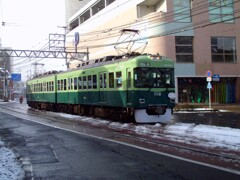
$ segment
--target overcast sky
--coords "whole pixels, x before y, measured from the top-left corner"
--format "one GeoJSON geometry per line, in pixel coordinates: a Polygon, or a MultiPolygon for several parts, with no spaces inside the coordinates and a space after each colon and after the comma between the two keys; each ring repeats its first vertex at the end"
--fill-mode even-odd
{"type": "Polygon", "coordinates": [[[63,28],[57,28],[57,26],[64,26],[65,19],[64,4],[64,0],[1,0],[1,21],[6,22],[5,26],[1,26],[0,33],[2,40],[2,45],[6,47],[11,47],[14,49],[29,49],[36,48],[40,47],[48,42],[48,33],[58,33],[63,32],[63,28]]]}

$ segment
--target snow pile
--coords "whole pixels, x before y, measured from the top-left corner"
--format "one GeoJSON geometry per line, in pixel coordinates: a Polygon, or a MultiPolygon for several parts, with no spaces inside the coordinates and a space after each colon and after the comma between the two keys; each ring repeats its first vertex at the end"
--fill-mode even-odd
{"type": "Polygon", "coordinates": [[[170,138],[176,141],[191,143],[194,141],[198,144],[202,146],[215,147],[225,148],[233,150],[240,150],[240,129],[229,128],[227,127],[223,127],[204,125],[200,125],[181,123],[175,123],[177,124],[167,126],[164,131],[165,136],[170,138]]]}
{"type": "Polygon", "coordinates": [[[195,144],[203,147],[222,148],[236,151],[240,151],[240,129],[226,127],[222,127],[209,125],[199,125],[192,123],[179,123],[171,124],[164,126],[158,123],[154,125],[146,124],[141,124],[125,123],[109,121],[96,118],[79,116],[61,113],[57,115],[65,118],[72,119],[82,122],[91,124],[91,125],[100,127],[104,126],[115,130],[132,132],[140,135],[144,135],[149,136],[155,138],[166,138],[172,141],[185,143],[190,144],[195,144]]]}
{"type": "Polygon", "coordinates": [[[18,180],[23,179],[24,175],[24,171],[21,166],[19,162],[17,161],[14,152],[10,150],[2,146],[4,146],[4,145],[2,141],[0,141],[0,179],[5,180],[18,180]]]}

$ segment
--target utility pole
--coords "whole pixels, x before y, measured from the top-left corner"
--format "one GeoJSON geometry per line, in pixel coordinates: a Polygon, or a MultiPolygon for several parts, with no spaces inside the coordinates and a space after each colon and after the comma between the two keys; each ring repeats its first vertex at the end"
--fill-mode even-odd
{"type": "Polygon", "coordinates": [[[3,100],[4,102],[8,102],[8,80],[7,73],[8,75],[7,66],[7,60],[8,62],[10,61],[9,56],[6,52],[2,52],[1,55],[2,58],[0,58],[1,59],[0,61],[2,61],[2,72],[3,76],[2,80],[3,82],[2,86],[3,100]]]}
{"type": "Polygon", "coordinates": [[[3,101],[6,102],[8,102],[7,90],[7,86],[8,82],[7,84],[6,70],[6,56],[4,59],[4,88],[3,86],[4,97],[3,101]]]}

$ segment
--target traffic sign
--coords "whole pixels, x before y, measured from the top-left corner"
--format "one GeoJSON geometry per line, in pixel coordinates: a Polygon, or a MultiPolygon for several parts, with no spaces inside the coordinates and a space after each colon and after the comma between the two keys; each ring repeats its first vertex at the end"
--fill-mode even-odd
{"type": "Polygon", "coordinates": [[[209,69],[207,72],[207,77],[211,77],[212,75],[212,73],[209,69]]]}
{"type": "Polygon", "coordinates": [[[21,81],[21,74],[19,73],[12,73],[11,75],[11,79],[14,81],[21,81]]]}
{"type": "Polygon", "coordinates": [[[207,87],[207,89],[212,89],[212,87],[211,82],[208,82],[207,87]]]}
{"type": "Polygon", "coordinates": [[[212,81],[212,77],[207,77],[207,81],[209,82],[212,81]]]}

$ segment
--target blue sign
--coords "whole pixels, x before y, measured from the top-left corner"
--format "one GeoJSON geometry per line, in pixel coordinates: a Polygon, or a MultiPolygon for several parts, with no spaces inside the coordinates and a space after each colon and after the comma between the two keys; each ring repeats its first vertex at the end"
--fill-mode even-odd
{"type": "Polygon", "coordinates": [[[11,79],[14,81],[21,81],[21,74],[13,73],[11,75],[11,79]]]}
{"type": "Polygon", "coordinates": [[[220,81],[220,75],[218,74],[213,74],[212,76],[212,80],[215,81],[220,81]]]}
{"type": "Polygon", "coordinates": [[[207,87],[207,89],[212,89],[212,86],[210,82],[208,82],[207,87]]]}
{"type": "Polygon", "coordinates": [[[212,73],[209,69],[207,72],[207,77],[211,77],[212,75],[212,73]]]}

